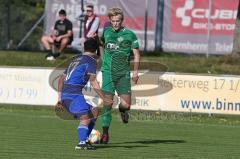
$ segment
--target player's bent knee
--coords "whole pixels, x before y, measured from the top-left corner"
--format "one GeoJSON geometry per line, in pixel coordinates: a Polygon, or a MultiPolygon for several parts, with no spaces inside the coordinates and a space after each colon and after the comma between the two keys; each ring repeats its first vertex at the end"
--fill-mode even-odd
{"type": "Polygon", "coordinates": [[[97,118],[99,114],[99,110],[96,106],[95,108],[92,108],[89,112],[89,118],[97,118]]]}
{"type": "Polygon", "coordinates": [[[89,115],[81,115],[80,118],[80,124],[83,125],[88,125],[90,122],[89,115]]]}
{"type": "Polygon", "coordinates": [[[121,103],[121,104],[126,110],[130,110],[131,104],[127,103],[122,104],[124,103],[121,103]]]}
{"type": "Polygon", "coordinates": [[[80,120],[80,125],[89,125],[90,121],[91,120],[80,120]]]}

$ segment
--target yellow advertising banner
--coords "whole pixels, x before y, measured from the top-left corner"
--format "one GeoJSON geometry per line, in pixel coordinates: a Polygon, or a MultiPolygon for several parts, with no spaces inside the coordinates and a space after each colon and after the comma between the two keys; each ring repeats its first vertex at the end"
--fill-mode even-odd
{"type": "Polygon", "coordinates": [[[161,110],[168,111],[193,112],[204,113],[232,114],[240,114],[240,76],[221,76],[199,75],[175,74],[165,74],[159,78],[159,86],[164,89],[170,89],[172,90],[160,95],[159,100],[161,110]]]}
{"type": "MultiPolygon", "coordinates": [[[[184,74],[153,72],[144,72],[140,72],[139,84],[132,84],[132,104],[131,109],[161,111],[188,112],[226,114],[232,114],[236,115],[240,114],[240,76],[230,76],[222,75],[218,76],[193,74],[184,74]]],[[[59,76],[64,70],[57,70],[57,73],[53,73],[54,69],[24,68],[9,68],[0,68],[0,103],[26,104],[35,105],[55,105],[58,98],[58,94],[56,90],[59,76]]],[[[97,95],[92,87],[88,83],[83,90],[83,93],[88,102],[94,106],[100,106],[102,102],[97,95]]],[[[120,101],[119,98],[115,98],[114,107],[117,107],[120,101]]],[[[100,86],[102,82],[100,71],[97,76],[100,86]]]]}

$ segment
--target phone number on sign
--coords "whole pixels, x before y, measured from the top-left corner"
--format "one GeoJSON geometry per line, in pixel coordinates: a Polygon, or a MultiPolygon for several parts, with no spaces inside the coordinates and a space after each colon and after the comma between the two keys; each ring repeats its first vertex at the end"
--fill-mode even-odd
{"type": "Polygon", "coordinates": [[[38,94],[38,90],[35,88],[0,88],[0,99],[3,98],[1,99],[17,98],[28,99],[32,99],[36,98],[38,94]]]}

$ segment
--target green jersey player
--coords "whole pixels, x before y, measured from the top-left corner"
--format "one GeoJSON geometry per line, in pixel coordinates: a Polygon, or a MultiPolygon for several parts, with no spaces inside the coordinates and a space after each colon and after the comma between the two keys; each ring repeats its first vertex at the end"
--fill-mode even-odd
{"type": "MultiPolygon", "coordinates": [[[[128,111],[131,105],[131,79],[136,85],[138,80],[138,71],[140,58],[139,47],[138,41],[136,35],[130,30],[122,26],[122,24],[124,17],[122,10],[119,8],[112,8],[108,11],[108,15],[111,25],[111,26],[104,29],[101,39],[104,45],[104,50],[102,68],[101,67],[102,75],[102,90],[106,99],[114,100],[115,90],[120,98],[119,109],[123,123],[128,123],[128,117],[129,119],[128,111]],[[133,52],[134,58],[134,69],[131,78],[130,75],[130,53],[133,52]]],[[[102,117],[102,121],[103,133],[101,143],[107,144],[109,140],[109,136],[108,132],[111,121],[111,112],[112,104],[104,103],[102,117]]]]}

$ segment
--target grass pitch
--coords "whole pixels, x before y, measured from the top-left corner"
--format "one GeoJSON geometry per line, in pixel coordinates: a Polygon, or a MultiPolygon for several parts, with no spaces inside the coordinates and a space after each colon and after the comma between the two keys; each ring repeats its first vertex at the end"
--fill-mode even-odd
{"type": "MultiPolygon", "coordinates": [[[[0,106],[0,158],[9,159],[55,159],[84,158],[161,158],[166,158],[173,159],[178,158],[182,159],[191,158],[207,158],[211,159],[228,158],[239,158],[240,136],[240,126],[238,117],[230,121],[226,118],[218,118],[200,117],[198,121],[193,118],[182,117],[157,118],[160,120],[138,120],[132,117],[140,114],[132,114],[131,120],[129,124],[124,124],[120,121],[119,114],[115,112],[113,115],[113,119],[110,132],[110,143],[107,145],[97,145],[97,151],[87,151],[81,150],[75,151],[74,148],[77,143],[77,135],[76,128],[79,122],[75,121],[63,120],[57,117],[53,109],[49,108],[22,107],[0,106]],[[184,118],[184,120],[179,119],[184,118]]],[[[100,129],[100,124],[98,121],[96,129],[100,129]]]]}

